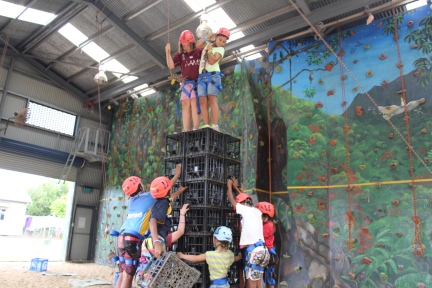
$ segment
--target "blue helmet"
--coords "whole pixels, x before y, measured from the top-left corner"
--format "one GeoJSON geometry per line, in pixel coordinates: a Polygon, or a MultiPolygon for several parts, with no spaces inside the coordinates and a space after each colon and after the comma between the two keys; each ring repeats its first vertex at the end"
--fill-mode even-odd
{"type": "Polygon", "coordinates": [[[231,229],[225,226],[219,226],[215,231],[213,236],[220,241],[226,241],[231,242],[232,240],[232,233],[231,229]]]}

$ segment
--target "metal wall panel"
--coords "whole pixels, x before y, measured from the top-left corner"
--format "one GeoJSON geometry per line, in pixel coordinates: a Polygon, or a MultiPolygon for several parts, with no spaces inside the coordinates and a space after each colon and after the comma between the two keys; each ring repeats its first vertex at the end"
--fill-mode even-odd
{"type": "MultiPolygon", "coordinates": [[[[33,158],[10,153],[2,151],[0,151],[0,168],[3,169],[15,171],[32,174],[58,179],[60,175],[64,165],[60,164],[33,158]]],[[[67,181],[71,181],[75,182],[77,176],[78,168],[72,167],[67,179],[67,181]]]]}
{"type": "Polygon", "coordinates": [[[82,186],[78,186],[77,184],[75,192],[75,205],[79,205],[79,204],[83,205],[94,206],[99,206],[99,202],[100,190],[98,189],[93,188],[92,192],[90,193],[84,192],[84,187],[82,186]]]}
{"type": "Polygon", "coordinates": [[[110,131],[111,129],[111,127],[103,123],[101,126],[99,121],[92,120],[87,118],[80,118],[79,124],[79,128],[84,127],[92,127],[99,128],[110,131]]]}
{"type": "Polygon", "coordinates": [[[9,70],[4,68],[4,65],[2,69],[2,67],[0,67],[1,71],[0,76],[0,87],[3,89],[4,88],[7,75],[7,74],[9,70]]]}
{"type": "Polygon", "coordinates": [[[7,93],[6,98],[4,103],[5,107],[3,111],[2,118],[7,118],[12,117],[14,116],[14,112],[18,112],[25,108],[27,103],[27,100],[21,97],[15,96],[7,93]]]}
{"type": "Polygon", "coordinates": [[[19,59],[16,59],[16,61],[14,61],[14,69],[16,69],[27,73],[33,75],[41,77],[44,77],[38,70],[34,68],[30,65],[23,61],[19,59]]]}

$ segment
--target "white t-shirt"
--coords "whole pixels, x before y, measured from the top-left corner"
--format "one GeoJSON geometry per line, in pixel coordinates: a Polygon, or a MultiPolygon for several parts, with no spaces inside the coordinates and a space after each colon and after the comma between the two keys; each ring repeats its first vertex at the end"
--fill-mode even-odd
{"type": "Polygon", "coordinates": [[[247,245],[251,245],[261,240],[262,241],[264,240],[263,233],[263,225],[261,215],[262,215],[261,211],[254,207],[247,206],[237,203],[236,208],[236,213],[242,215],[241,226],[242,224],[242,229],[240,239],[240,245],[244,246],[247,245]]]}

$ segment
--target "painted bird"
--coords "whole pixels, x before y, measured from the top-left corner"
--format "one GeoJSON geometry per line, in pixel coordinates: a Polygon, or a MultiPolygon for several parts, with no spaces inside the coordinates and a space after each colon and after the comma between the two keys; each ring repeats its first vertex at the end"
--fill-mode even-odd
{"type": "Polygon", "coordinates": [[[313,74],[313,70],[311,70],[310,73],[309,77],[310,83],[311,85],[312,83],[314,78],[313,74]]]}
{"type": "MultiPolygon", "coordinates": [[[[396,115],[400,114],[404,112],[404,102],[402,97],[401,99],[401,106],[396,105],[384,106],[378,106],[378,110],[382,113],[384,118],[387,120],[396,115]]],[[[406,103],[407,109],[407,111],[410,111],[420,105],[426,102],[425,98],[422,98],[417,100],[411,101],[407,104],[406,103]]]]}

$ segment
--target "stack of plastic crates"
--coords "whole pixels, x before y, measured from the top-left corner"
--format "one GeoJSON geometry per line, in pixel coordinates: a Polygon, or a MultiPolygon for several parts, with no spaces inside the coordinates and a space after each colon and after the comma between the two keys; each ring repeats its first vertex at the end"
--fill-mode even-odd
{"type": "Polygon", "coordinates": [[[178,258],[175,252],[168,252],[152,262],[148,270],[145,271],[145,276],[143,280],[140,284],[140,287],[161,288],[159,287],[170,288],[188,288],[193,287],[199,278],[201,273],[195,268],[190,266],[178,258]]]}
{"type": "MultiPolygon", "coordinates": [[[[179,211],[184,203],[188,203],[190,209],[187,214],[185,234],[170,250],[175,251],[180,251],[186,254],[198,255],[214,249],[213,242],[213,233],[216,228],[223,225],[231,228],[235,239],[230,247],[233,251],[239,249],[238,244],[240,224],[240,218],[233,210],[231,205],[227,203],[227,191],[226,182],[227,178],[233,176],[239,179],[241,175],[240,170],[241,166],[240,157],[240,139],[206,128],[167,136],[166,141],[165,175],[171,178],[174,174],[176,164],[181,163],[183,168],[179,183],[189,188],[180,197],[173,202],[173,212],[172,216],[173,226],[172,232],[177,230],[179,219],[179,211]]],[[[191,266],[200,271],[201,275],[193,287],[208,287],[210,283],[208,268],[206,263],[194,263],[186,262],[191,266]]],[[[238,284],[238,270],[241,266],[235,263],[229,270],[229,283],[235,288],[238,284]]],[[[178,185],[173,188],[173,192],[178,190],[178,185]]]]}

